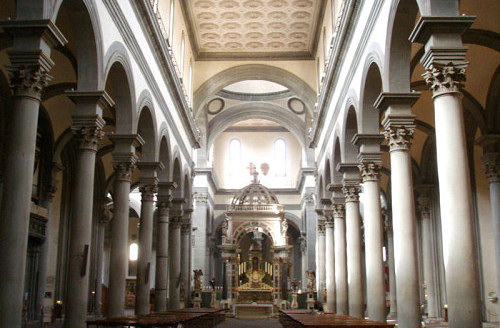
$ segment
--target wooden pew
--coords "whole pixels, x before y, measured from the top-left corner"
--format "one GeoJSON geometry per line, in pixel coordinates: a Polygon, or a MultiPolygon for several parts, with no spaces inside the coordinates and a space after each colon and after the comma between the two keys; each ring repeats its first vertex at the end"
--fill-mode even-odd
{"type": "Polygon", "coordinates": [[[301,328],[347,328],[357,327],[366,328],[394,327],[394,324],[390,324],[382,322],[378,322],[364,319],[351,317],[346,315],[335,314],[331,313],[321,314],[312,313],[307,310],[293,310],[291,311],[280,311],[280,322],[284,327],[301,328]]]}
{"type": "Polygon", "coordinates": [[[163,312],[158,312],[143,316],[136,316],[112,318],[87,320],[87,327],[138,327],[142,328],[151,327],[177,327],[178,324],[182,324],[185,328],[210,328],[214,327],[219,323],[225,320],[225,315],[223,310],[211,309],[205,309],[185,308],[187,309],[171,310],[163,312]]]}

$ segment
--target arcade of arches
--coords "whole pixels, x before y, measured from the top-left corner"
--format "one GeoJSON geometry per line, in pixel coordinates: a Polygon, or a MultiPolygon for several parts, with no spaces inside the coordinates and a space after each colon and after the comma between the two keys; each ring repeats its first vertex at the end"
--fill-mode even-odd
{"type": "Polygon", "coordinates": [[[326,311],[379,321],[394,320],[403,328],[447,321],[450,327],[480,327],[500,322],[500,181],[499,177],[500,125],[500,2],[495,0],[323,0],[134,0],[1,0],[0,11],[0,327],[13,327],[61,324],[65,327],[85,327],[85,319],[147,313],[196,306],[229,308],[233,313],[271,315],[281,308],[321,307],[326,311]],[[313,304],[305,302],[307,293],[313,295],[313,304]]]}

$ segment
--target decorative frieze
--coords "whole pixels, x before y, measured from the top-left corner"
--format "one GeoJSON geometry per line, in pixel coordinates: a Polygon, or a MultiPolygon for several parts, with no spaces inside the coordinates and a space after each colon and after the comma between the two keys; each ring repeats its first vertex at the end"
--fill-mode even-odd
{"type": "Polygon", "coordinates": [[[413,138],[414,130],[414,126],[388,126],[384,133],[385,137],[389,142],[390,151],[400,150],[409,151],[411,146],[411,139],[413,138]]]}
{"type": "Polygon", "coordinates": [[[422,76],[433,92],[434,97],[445,93],[460,92],[460,90],[463,86],[462,82],[466,81],[465,71],[468,64],[467,62],[460,62],[456,63],[450,62],[446,64],[434,62],[427,68],[425,73],[422,76]]]}
{"type": "Polygon", "coordinates": [[[381,165],[377,163],[373,162],[363,162],[358,166],[360,170],[362,179],[363,182],[372,181],[378,181],[380,176],[381,165]]]}
{"type": "Polygon", "coordinates": [[[350,185],[352,186],[344,186],[342,189],[343,194],[344,193],[346,203],[347,202],[358,202],[359,200],[359,193],[361,192],[361,188],[360,187],[355,185],[350,185]]]}

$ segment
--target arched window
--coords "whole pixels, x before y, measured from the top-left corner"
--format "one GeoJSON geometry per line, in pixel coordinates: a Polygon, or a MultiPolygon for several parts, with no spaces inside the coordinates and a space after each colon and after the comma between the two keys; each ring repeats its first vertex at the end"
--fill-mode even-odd
{"type": "Polygon", "coordinates": [[[278,177],[282,177],[286,176],[286,144],[284,139],[280,138],[279,138],[275,140],[274,144],[274,148],[275,170],[275,175],[278,177]]]}
{"type": "Polygon", "coordinates": [[[173,43],[174,17],[174,0],[170,0],[169,20],[169,38],[168,36],[170,46],[172,47],[173,43]]]}
{"type": "Polygon", "coordinates": [[[132,261],[136,261],[138,258],[138,244],[134,242],[135,243],[131,243],[129,249],[129,260],[132,261]]]}
{"type": "Polygon", "coordinates": [[[241,143],[239,139],[234,138],[230,140],[229,147],[229,159],[230,171],[230,175],[234,177],[238,177],[240,172],[241,166],[241,143]]]}
{"type": "Polygon", "coordinates": [[[182,80],[184,73],[184,68],[185,50],[185,42],[184,31],[182,34],[181,41],[179,66],[180,77],[182,80]]]}

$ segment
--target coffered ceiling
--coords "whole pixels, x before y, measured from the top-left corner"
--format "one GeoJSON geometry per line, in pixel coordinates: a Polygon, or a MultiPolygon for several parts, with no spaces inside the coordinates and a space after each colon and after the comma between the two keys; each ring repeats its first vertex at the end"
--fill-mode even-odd
{"type": "Polygon", "coordinates": [[[189,23],[191,42],[199,60],[208,59],[276,58],[287,59],[312,59],[319,34],[318,30],[320,14],[324,9],[326,1],[320,0],[190,0],[181,2],[185,15],[189,23]]]}

